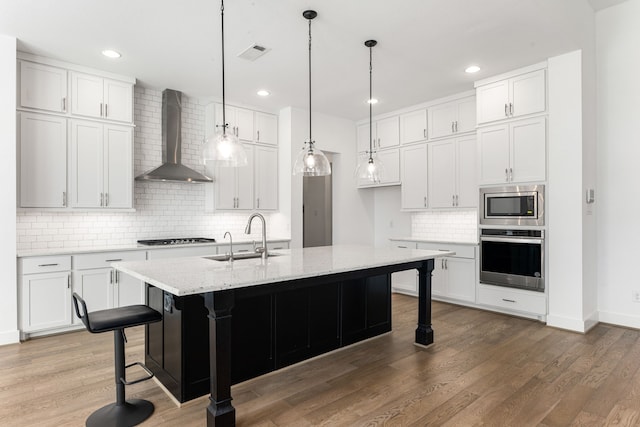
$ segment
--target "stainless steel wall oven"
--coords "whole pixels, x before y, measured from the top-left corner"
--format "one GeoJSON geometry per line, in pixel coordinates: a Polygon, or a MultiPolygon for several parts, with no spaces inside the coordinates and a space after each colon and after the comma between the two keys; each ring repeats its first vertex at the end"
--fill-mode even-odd
{"type": "Polygon", "coordinates": [[[545,288],[544,273],[544,230],[515,229],[481,229],[480,242],[480,283],[517,288],[543,292],[545,288]]]}

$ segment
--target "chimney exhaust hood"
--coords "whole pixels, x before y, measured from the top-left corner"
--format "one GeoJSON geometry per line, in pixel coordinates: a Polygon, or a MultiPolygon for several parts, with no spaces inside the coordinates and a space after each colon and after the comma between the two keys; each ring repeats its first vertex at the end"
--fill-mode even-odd
{"type": "Polygon", "coordinates": [[[212,179],[200,173],[181,164],[181,156],[182,136],[181,131],[182,93],[178,91],[169,89],[165,89],[162,94],[162,158],[163,164],[156,168],[136,177],[137,180],[180,182],[190,182],[194,183],[205,182],[212,182],[212,179]]]}

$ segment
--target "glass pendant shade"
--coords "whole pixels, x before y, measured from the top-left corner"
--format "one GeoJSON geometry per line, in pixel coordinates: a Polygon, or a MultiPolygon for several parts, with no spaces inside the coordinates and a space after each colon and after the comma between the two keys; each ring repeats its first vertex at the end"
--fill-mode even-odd
{"type": "Polygon", "coordinates": [[[384,175],[384,166],[381,160],[373,153],[366,153],[360,157],[356,170],[356,176],[359,181],[368,181],[374,183],[380,183],[382,178],[384,175]]]}
{"type": "Polygon", "coordinates": [[[306,141],[303,147],[296,157],[293,169],[293,175],[312,176],[325,176],[331,174],[331,166],[325,154],[320,150],[313,147],[314,143],[306,141]]]}
{"type": "Polygon", "coordinates": [[[236,167],[245,166],[248,164],[246,151],[238,139],[234,134],[225,132],[221,130],[214,135],[205,140],[202,151],[202,157],[205,164],[209,162],[215,162],[215,165],[220,166],[236,167]]]}

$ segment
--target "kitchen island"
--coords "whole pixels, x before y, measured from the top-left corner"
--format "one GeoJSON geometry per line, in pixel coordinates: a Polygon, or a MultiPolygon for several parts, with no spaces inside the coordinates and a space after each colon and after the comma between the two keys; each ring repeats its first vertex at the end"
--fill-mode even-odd
{"type": "Polygon", "coordinates": [[[147,363],[163,384],[183,401],[197,396],[199,390],[206,386],[211,395],[207,413],[207,426],[235,426],[235,410],[231,402],[231,385],[335,349],[387,332],[391,330],[390,283],[391,272],[415,269],[419,271],[419,306],[415,342],[419,345],[433,344],[433,331],[431,327],[431,274],[435,258],[450,255],[450,252],[346,245],[277,251],[266,260],[255,258],[230,262],[201,257],[118,263],[113,267],[148,283],[148,305],[163,311],[164,325],[154,332],[153,325],[148,325],[145,349],[147,363]],[[178,311],[180,323],[170,323],[178,311]],[[199,366],[200,373],[191,378],[191,372],[199,366]],[[173,376],[167,373],[175,368],[173,376]]]}

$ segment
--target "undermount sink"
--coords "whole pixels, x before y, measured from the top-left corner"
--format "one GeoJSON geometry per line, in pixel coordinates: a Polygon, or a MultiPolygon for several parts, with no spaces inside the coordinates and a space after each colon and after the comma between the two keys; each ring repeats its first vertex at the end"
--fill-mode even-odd
{"type": "MultiPolygon", "coordinates": [[[[262,254],[258,252],[242,252],[238,253],[233,253],[233,261],[240,260],[257,258],[261,258],[262,254]]],[[[229,261],[230,257],[229,254],[221,254],[217,255],[210,256],[204,257],[202,258],[215,261],[229,261]]],[[[279,256],[282,254],[276,253],[268,252],[267,256],[270,257],[279,256]]]]}

